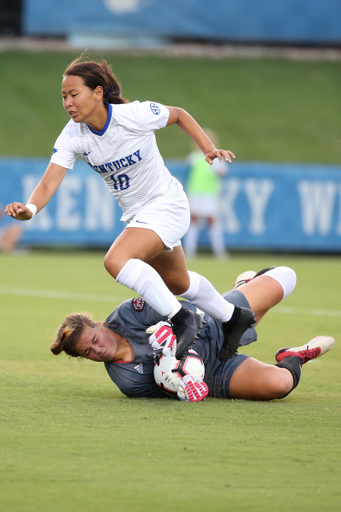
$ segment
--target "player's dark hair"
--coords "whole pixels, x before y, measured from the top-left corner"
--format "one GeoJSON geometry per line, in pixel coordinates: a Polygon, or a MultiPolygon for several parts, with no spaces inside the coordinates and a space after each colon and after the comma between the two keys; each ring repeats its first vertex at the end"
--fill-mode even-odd
{"type": "Polygon", "coordinates": [[[80,357],[80,354],[76,352],[75,347],[81,336],[85,327],[94,327],[97,325],[87,314],[81,313],[75,313],[68,316],[60,326],[57,332],[55,341],[50,345],[50,349],[53,354],[57,355],[64,351],[68,355],[72,357],[80,357]]]}
{"type": "Polygon", "coordinates": [[[82,55],[70,63],[64,72],[63,78],[70,75],[82,77],[84,84],[92,90],[94,90],[99,86],[101,86],[103,90],[103,102],[108,103],[117,104],[128,103],[128,101],[121,96],[122,91],[120,83],[113,72],[110,65],[103,58],[101,63],[94,61],[82,61],[84,55],[82,55]]]}

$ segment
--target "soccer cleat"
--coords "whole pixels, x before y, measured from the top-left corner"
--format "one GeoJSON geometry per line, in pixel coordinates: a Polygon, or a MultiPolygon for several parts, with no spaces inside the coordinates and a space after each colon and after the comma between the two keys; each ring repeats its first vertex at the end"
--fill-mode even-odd
{"type": "Polygon", "coordinates": [[[172,322],[172,328],[177,340],[176,359],[181,360],[195,341],[198,333],[205,323],[202,316],[189,310],[184,310],[188,315],[184,318],[179,321],[174,321],[175,317],[173,317],[172,322]]]}
{"type": "Polygon", "coordinates": [[[295,347],[283,348],[277,351],[275,358],[277,362],[281,362],[284,358],[293,356],[297,356],[301,358],[303,364],[320,356],[324,354],[333,348],[335,342],[334,338],[327,336],[316,336],[306,344],[300,347],[295,347]]]}
{"type": "Polygon", "coordinates": [[[246,271],[239,275],[238,276],[234,284],[234,289],[236,289],[240,286],[247,283],[253,279],[256,274],[256,272],[252,271],[246,271]]]}
{"type": "Polygon", "coordinates": [[[239,346],[240,340],[244,332],[256,322],[253,311],[247,308],[235,306],[234,312],[230,321],[222,324],[224,335],[224,341],[218,355],[220,361],[224,362],[233,357],[237,351],[239,346]]]}
{"type": "Polygon", "coordinates": [[[237,277],[234,285],[234,289],[236,289],[242,285],[247,283],[256,278],[262,275],[268,271],[273,269],[276,267],[269,267],[263,269],[256,273],[257,272],[251,271],[247,271],[241,274],[237,277]]]}
{"type": "Polygon", "coordinates": [[[265,268],[259,271],[255,274],[254,278],[258,277],[262,275],[270,270],[274,269],[275,268],[274,266],[272,267],[265,268]]]}

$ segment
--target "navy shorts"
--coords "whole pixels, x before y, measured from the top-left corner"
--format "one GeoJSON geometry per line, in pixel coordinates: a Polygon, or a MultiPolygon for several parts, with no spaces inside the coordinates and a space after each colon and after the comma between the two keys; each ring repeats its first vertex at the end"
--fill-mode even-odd
{"type": "Polygon", "coordinates": [[[209,388],[209,396],[215,398],[226,398],[230,399],[229,387],[231,378],[235,371],[249,356],[242,354],[236,354],[230,359],[226,362],[222,362],[218,361],[210,375],[205,381],[209,388]]]}

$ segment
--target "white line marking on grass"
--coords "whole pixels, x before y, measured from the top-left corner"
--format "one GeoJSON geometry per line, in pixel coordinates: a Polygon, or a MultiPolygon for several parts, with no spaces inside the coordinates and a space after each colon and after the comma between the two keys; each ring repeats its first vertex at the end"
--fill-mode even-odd
{"type": "MultiPolygon", "coordinates": [[[[22,296],[66,300],[78,300],[98,302],[107,302],[111,303],[124,301],[125,300],[130,300],[121,296],[111,296],[91,294],[87,294],[64,292],[48,290],[41,290],[18,288],[14,288],[0,287],[0,294],[3,295],[22,296]]],[[[272,310],[275,312],[285,314],[301,314],[311,316],[341,317],[341,310],[308,309],[289,307],[279,307],[272,310]]]]}
{"type": "Polygon", "coordinates": [[[91,294],[72,293],[68,292],[63,292],[48,290],[40,290],[17,288],[10,288],[0,287],[0,294],[3,295],[21,296],[41,298],[57,299],[66,300],[80,300],[94,302],[108,302],[112,303],[119,302],[126,300],[123,296],[110,296],[91,294]]]}
{"type": "Polygon", "coordinates": [[[285,314],[302,314],[312,316],[320,316],[341,317],[341,311],[339,310],[333,310],[313,309],[293,308],[285,307],[281,307],[273,310],[275,311],[273,312],[277,312],[285,314]]]}

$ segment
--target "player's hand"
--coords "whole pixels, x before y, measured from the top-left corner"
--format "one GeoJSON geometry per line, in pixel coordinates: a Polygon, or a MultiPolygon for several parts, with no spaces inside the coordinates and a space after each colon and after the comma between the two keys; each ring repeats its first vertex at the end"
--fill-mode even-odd
{"type": "Polygon", "coordinates": [[[19,202],[14,202],[12,203],[7,205],[4,212],[7,216],[10,216],[18,220],[24,221],[28,220],[32,218],[32,212],[23,204],[19,202]]]}
{"type": "Polygon", "coordinates": [[[162,349],[163,356],[166,356],[170,354],[175,357],[176,351],[176,337],[171,328],[170,324],[161,320],[157,324],[150,327],[145,331],[152,336],[149,337],[149,343],[154,350],[162,349]]]}
{"type": "Polygon", "coordinates": [[[206,153],[205,155],[205,159],[210,165],[212,164],[214,159],[217,158],[221,163],[224,159],[231,164],[232,160],[236,158],[234,154],[230,151],[228,150],[218,149],[214,148],[206,153]]]}
{"type": "Polygon", "coordinates": [[[194,376],[192,377],[189,375],[185,375],[181,381],[180,380],[179,387],[177,393],[178,398],[183,401],[197,402],[203,400],[208,394],[209,390],[207,384],[199,379],[199,378],[194,376]]]}

